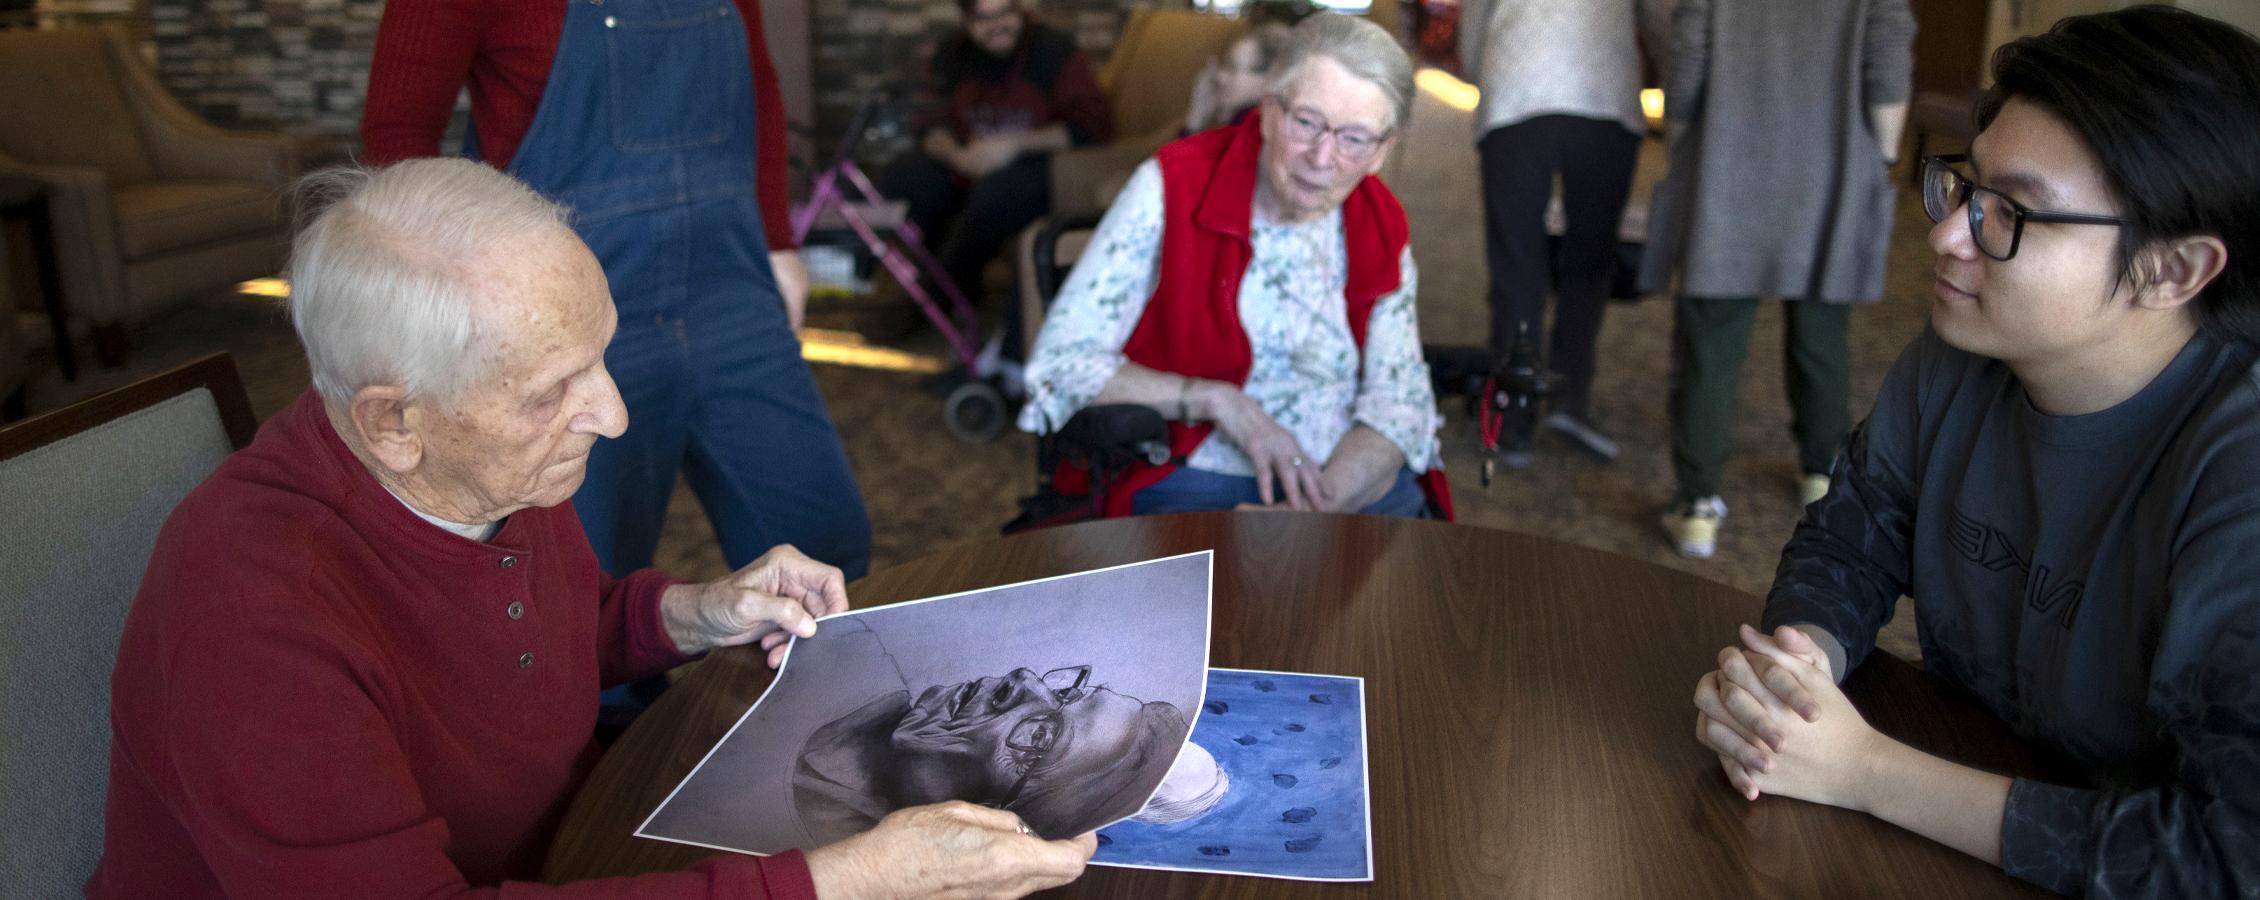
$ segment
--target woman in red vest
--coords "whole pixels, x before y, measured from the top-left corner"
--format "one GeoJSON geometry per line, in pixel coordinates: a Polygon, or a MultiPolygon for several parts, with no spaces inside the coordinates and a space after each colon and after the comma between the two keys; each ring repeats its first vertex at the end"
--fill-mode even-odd
{"type": "Polygon", "coordinates": [[[1416,279],[1404,211],[1376,174],[1396,144],[1413,96],[1412,66],[1386,31],[1362,19],[1319,14],[1296,26],[1257,117],[1170,143],[1137,170],[1104,219],[1046,320],[1027,371],[1030,398],[1019,424],[1036,433],[1054,431],[1087,404],[1133,403],[1154,407],[1171,420],[1172,463],[1138,469],[1109,487],[1104,512],[1116,515],[1259,506],[1413,516],[1435,507],[1448,517],[1437,435],[1440,420],[1420,348],[1415,310],[1416,279]]]}

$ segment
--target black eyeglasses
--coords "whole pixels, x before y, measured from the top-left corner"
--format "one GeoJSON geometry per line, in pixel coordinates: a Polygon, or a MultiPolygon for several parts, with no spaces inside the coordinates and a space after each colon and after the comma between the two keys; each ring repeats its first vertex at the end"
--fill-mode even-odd
{"type": "Polygon", "coordinates": [[[1953,166],[1969,158],[1960,154],[1928,157],[1922,161],[1923,189],[1922,198],[1926,214],[1934,223],[1942,221],[1957,208],[1966,206],[1969,228],[1977,247],[1988,256],[2001,262],[2013,258],[2021,244],[2022,233],[2027,222],[2087,225],[2124,226],[2122,218],[2101,215],[2031,209],[1999,192],[1979,185],[1953,166]]]}
{"type": "Polygon", "coordinates": [[[1042,680],[1058,704],[1058,708],[1026,717],[1016,724],[1006,737],[1005,744],[1016,763],[1022,767],[1020,775],[1008,791],[990,806],[1000,809],[1009,809],[1016,803],[1030,778],[1043,764],[1056,745],[1065,727],[1063,709],[1087,696],[1086,684],[1090,674],[1090,665],[1054,669],[1045,673],[1042,680]]]}

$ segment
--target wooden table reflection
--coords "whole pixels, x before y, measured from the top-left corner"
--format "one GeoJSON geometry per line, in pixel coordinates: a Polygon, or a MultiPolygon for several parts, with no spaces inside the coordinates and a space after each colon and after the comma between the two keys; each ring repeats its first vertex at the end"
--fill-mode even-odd
{"type": "MultiPolygon", "coordinates": [[[[1205,549],[1217,550],[1212,665],[1362,676],[1366,679],[1375,881],[1365,886],[1094,868],[1058,895],[1084,897],[1687,897],[2034,896],[2040,893],[1984,864],[1864,815],[1774,797],[1747,804],[1724,783],[1712,754],[1693,742],[1692,686],[1742,622],[1755,622],[1760,601],[1733,589],[1651,564],[1519,533],[1415,521],[1293,513],[1214,513],[1094,522],[950,549],[861,579],[849,592],[859,608],[1205,549]]],[[[545,869],[554,881],[681,868],[709,851],[632,837],[632,831],[769,683],[759,655],[738,649],[705,659],[623,736],[570,810],[545,869]]],[[[1877,728],[1917,747],[1999,772],[2032,773],[2036,765],[2003,726],[1966,698],[1905,663],[1880,653],[1848,681],[1848,692],[1877,728]]]]}

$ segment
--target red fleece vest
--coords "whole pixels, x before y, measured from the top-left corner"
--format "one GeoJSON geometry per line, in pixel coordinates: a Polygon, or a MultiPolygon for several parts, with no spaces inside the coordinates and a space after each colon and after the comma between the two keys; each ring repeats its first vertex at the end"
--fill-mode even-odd
{"type": "MultiPolygon", "coordinates": [[[[1156,154],[1164,185],[1164,223],[1158,284],[1123,351],[1129,360],[1150,369],[1243,385],[1252,367],[1252,347],[1238,315],[1238,290],[1252,256],[1250,229],[1263,140],[1260,115],[1172,142],[1156,154]]],[[[1341,206],[1348,266],[1345,293],[1348,326],[1361,352],[1374,305],[1401,285],[1400,261],[1410,233],[1402,206],[1380,179],[1368,175],[1352,191],[1341,206]]],[[[1177,466],[1139,464],[1109,487],[1103,506],[1106,517],[1130,515],[1133,494],[1167,477],[1177,466]]],[[[1186,458],[1212,433],[1212,423],[1169,423],[1172,457],[1186,458]]],[[[1422,478],[1425,486],[1449,519],[1449,500],[1440,469],[1422,478]]]]}

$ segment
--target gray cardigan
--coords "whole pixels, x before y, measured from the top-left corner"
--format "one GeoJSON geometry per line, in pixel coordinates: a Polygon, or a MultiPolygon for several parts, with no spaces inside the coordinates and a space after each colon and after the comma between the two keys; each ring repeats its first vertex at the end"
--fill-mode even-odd
{"type": "Polygon", "coordinates": [[[1896,193],[1871,127],[1868,108],[1909,99],[1915,23],[1905,0],[1682,0],[1673,17],[1674,38],[1666,89],[1668,118],[1685,129],[1672,149],[1670,174],[1657,188],[1640,282],[1647,291],[1665,291],[1675,270],[1682,274],[1680,294],[1701,297],[1763,296],[1851,303],[1880,298],[1896,193]]]}

